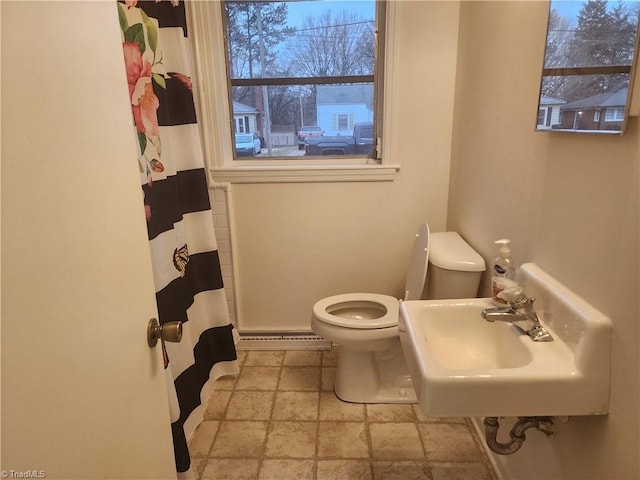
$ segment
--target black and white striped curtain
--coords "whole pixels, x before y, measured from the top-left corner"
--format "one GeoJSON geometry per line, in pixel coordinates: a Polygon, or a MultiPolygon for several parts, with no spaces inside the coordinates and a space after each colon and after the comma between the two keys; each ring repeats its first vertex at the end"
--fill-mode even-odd
{"type": "Polygon", "coordinates": [[[124,58],[135,129],[139,147],[138,155],[154,275],[159,320],[161,324],[176,320],[184,322],[182,342],[162,344],[168,383],[177,471],[184,477],[189,477],[190,463],[187,440],[202,418],[203,405],[211,391],[211,385],[219,376],[238,372],[234,342],[236,334],[231,324],[224,292],[208,192],[204,163],[191,86],[191,66],[184,3],[166,0],[161,2],[128,0],[117,4],[122,33],[124,58]]]}

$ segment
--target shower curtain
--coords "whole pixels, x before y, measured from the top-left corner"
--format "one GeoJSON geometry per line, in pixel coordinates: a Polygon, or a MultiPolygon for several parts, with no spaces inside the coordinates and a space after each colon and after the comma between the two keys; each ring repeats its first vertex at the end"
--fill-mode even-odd
{"type": "Polygon", "coordinates": [[[176,466],[180,478],[191,478],[187,440],[203,416],[203,404],[211,392],[213,382],[220,376],[238,372],[235,347],[236,332],[231,324],[224,292],[208,191],[205,169],[192,92],[190,52],[187,40],[187,28],[184,2],[173,1],[127,1],[117,3],[123,42],[123,49],[135,134],[138,140],[138,158],[156,290],[156,298],[160,324],[177,320],[183,322],[183,337],[180,343],[162,343],[169,395],[176,466]]]}

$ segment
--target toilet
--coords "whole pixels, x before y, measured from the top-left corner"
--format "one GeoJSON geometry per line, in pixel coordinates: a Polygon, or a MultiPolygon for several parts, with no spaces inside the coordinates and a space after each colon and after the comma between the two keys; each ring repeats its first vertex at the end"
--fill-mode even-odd
{"type": "MultiPolygon", "coordinates": [[[[415,403],[417,399],[405,361],[398,334],[399,300],[391,296],[371,293],[354,293],[331,296],[320,300],[313,305],[311,327],[316,334],[341,346],[334,385],[335,394],[344,401],[359,403],[415,403]]],[[[404,300],[459,298],[477,297],[480,279],[485,267],[483,258],[455,232],[440,232],[430,234],[428,225],[424,223],[419,228],[413,246],[406,278],[404,300]]]]}

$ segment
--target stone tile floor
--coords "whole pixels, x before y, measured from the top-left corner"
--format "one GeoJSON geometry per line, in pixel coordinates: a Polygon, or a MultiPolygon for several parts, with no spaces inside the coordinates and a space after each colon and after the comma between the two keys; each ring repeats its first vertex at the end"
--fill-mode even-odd
{"type": "Polygon", "coordinates": [[[429,418],[424,416],[415,404],[357,404],[341,402],[332,391],[339,346],[329,351],[239,351],[240,375],[220,378],[207,406],[204,420],[195,432],[190,444],[193,470],[200,480],[435,480],[495,480],[490,464],[468,419],[456,418],[429,418]]]}

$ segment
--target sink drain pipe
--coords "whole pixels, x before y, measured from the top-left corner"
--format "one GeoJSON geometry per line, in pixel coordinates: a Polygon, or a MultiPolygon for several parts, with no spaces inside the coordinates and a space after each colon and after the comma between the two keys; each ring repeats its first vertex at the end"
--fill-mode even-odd
{"type": "Polygon", "coordinates": [[[483,422],[485,427],[485,437],[487,445],[493,452],[503,455],[509,455],[518,451],[526,439],[525,431],[531,428],[536,428],[549,436],[554,434],[553,417],[543,416],[535,417],[519,417],[510,432],[511,441],[504,443],[497,441],[497,434],[499,427],[498,417],[486,417],[483,422]]]}

